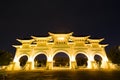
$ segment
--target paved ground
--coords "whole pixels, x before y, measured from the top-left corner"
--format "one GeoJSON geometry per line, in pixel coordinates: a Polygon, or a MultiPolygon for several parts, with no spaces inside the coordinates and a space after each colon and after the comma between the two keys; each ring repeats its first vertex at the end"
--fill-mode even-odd
{"type": "Polygon", "coordinates": [[[46,71],[22,71],[10,72],[6,72],[7,76],[7,79],[5,80],[120,80],[120,71],[95,71],[91,70],[93,71],[89,70],[73,70],[75,71],[71,70],[58,70],[50,71],[52,70],[48,70],[46,71]]]}

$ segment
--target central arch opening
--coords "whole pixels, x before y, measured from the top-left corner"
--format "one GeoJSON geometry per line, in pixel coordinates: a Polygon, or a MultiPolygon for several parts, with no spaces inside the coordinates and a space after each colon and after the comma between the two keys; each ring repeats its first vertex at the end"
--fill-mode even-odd
{"type": "Polygon", "coordinates": [[[56,68],[54,67],[63,68],[69,68],[70,64],[70,60],[68,55],[66,53],[62,52],[58,52],[53,58],[53,67],[56,68]]]}
{"type": "Polygon", "coordinates": [[[38,54],[34,59],[34,67],[37,68],[41,68],[46,67],[47,58],[45,54],[38,54]]]}
{"type": "Polygon", "coordinates": [[[76,56],[76,61],[78,69],[79,68],[86,68],[88,64],[87,62],[88,60],[87,56],[82,53],[78,53],[76,56]]]}

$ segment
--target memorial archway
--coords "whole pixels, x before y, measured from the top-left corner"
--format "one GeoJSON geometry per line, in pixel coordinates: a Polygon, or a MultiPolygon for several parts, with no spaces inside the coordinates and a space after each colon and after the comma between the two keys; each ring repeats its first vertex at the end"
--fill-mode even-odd
{"type": "MultiPolygon", "coordinates": [[[[19,63],[23,68],[25,65],[27,71],[28,70],[33,70],[37,67],[44,67],[49,70],[51,70],[55,68],[56,67],[63,68],[68,69],[66,68],[72,69],[76,69],[76,67],[80,68],[82,67],[90,69],[96,69],[96,63],[101,63],[101,65],[98,65],[102,68],[109,68],[110,63],[109,62],[105,52],[105,46],[106,48],[107,44],[101,44],[99,43],[105,39],[92,39],[88,38],[91,36],[87,36],[77,37],[72,35],[73,33],[73,32],[65,34],[58,34],[50,33],[49,31],[49,36],[43,37],[41,37],[31,36],[32,39],[26,40],[16,39],[22,44],[20,45],[13,45],[16,49],[15,57],[13,61],[8,68],[10,70],[20,70],[20,68],[19,63]],[[26,55],[27,57],[23,65],[22,62],[21,57],[23,56],[26,55]],[[95,57],[97,56],[96,55],[102,56],[99,59],[95,57]],[[43,54],[43,57],[41,58],[37,56],[42,56],[43,54]],[[35,53],[38,52],[40,53],[35,53]],[[98,52],[97,54],[95,53],[98,52]],[[28,54],[23,54],[26,53],[28,54]],[[44,60],[39,60],[42,59],[44,60]],[[27,61],[28,59],[28,63],[27,61]],[[19,62],[20,60],[20,64],[19,62]]],[[[23,60],[24,62],[24,59],[23,60]]]]}
{"type": "Polygon", "coordinates": [[[86,68],[88,66],[88,62],[86,61],[88,61],[88,57],[84,54],[82,53],[78,53],[75,58],[76,59],[76,63],[78,68],[81,67],[82,68],[86,68]]]}
{"type": "Polygon", "coordinates": [[[53,68],[69,68],[70,66],[70,59],[67,53],[63,52],[57,52],[53,57],[53,68]]]}

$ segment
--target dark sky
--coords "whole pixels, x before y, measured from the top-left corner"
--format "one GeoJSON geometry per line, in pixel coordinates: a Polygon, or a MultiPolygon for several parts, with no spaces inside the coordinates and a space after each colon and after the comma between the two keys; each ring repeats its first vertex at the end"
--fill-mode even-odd
{"type": "Polygon", "coordinates": [[[92,39],[93,38],[104,38],[106,39],[102,42],[106,44],[106,43],[110,45],[108,46],[120,45],[120,4],[119,0],[36,0],[15,0],[17,1],[8,0],[8,2],[0,2],[0,49],[9,51],[10,52],[14,53],[15,49],[15,48],[12,47],[13,44],[17,44],[17,43],[16,39],[19,38],[19,39],[28,38],[33,35],[36,36],[47,36],[48,34],[48,32],[63,33],[74,32],[74,36],[90,35],[92,39]]]}

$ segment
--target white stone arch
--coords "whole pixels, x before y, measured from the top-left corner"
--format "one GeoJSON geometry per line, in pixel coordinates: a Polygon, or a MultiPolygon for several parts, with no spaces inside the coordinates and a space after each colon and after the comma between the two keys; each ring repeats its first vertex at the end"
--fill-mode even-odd
{"type": "Polygon", "coordinates": [[[56,54],[62,52],[66,54],[69,58],[69,65],[70,63],[69,68],[71,68],[71,57],[68,51],[64,50],[57,50],[55,51],[54,52],[52,56],[52,62],[53,64],[53,59],[56,54]]]}
{"type": "Polygon", "coordinates": [[[30,56],[29,55],[24,53],[25,54],[21,54],[21,55],[15,57],[14,62],[19,62],[19,59],[24,56],[27,56],[28,60],[27,61],[29,60],[30,56]]]}
{"type": "Polygon", "coordinates": [[[18,69],[21,69],[20,63],[19,59],[20,61],[20,58],[24,57],[22,56],[27,56],[28,59],[27,60],[25,66],[29,60],[30,56],[28,54],[24,53],[25,54],[20,54],[20,55],[16,57],[16,64],[18,67],[18,69]]]}
{"type": "Polygon", "coordinates": [[[40,54],[44,54],[46,57],[48,61],[48,54],[47,56],[46,52],[37,52],[37,53],[33,55],[32,60],[33,62],[35,58],[35,57],[40,54]]]}
{"type": "Polygon", "coordinates": [[[79,54],[84,54],[88,59],[88,61],[90,57],[88,57],[90,56],[86,54],[86,52],[77,51],[74,56],[75,60],[77,58],[75,57],[79,54]]]}
{"type": "Polygon", "coordinates": [[[102,54],[98,53],[94,53],[93,58],[94,60],[95,55],[97,55],[101,57],[103,62],[104,60],[104,56],[102,54]]]}
{"type": "Polygon", "coordinates": [[[67,52],[69,51],[63,50],[57,50],[53,53],[52,58],[53,61],[54,56],[58,53],[62,52],[66,54],[66,56],[67,54],[71,62],[71,58],[69,53],[67,52]]]}
{"type": "MultiPolygon", "coordinates": [[[[96,52],[95,54],[94,52],[93,59],[95,55],[99,55],[102,59],[101,68],[106,68],[107,66],[107,61],[108,61],[107,57],[101,54],[99,53],[101,52],[96,52]]],[[[94,61],[95,61],[95,60],[94,59],[94,61]]]]}
{"type": "MultiPolygon", "coordinates": [[[[84,54],[87,58],[88,59],[87,62],[88,66],[87,64],[87,68],[91,68],[91,59],[90,55],[87,54],[87,52],[79,51],[78,51],[74,54],[74,58],[76,62],[76,56],[79,54],[84,54]]],[[[76,64],[77,66],[77,61],[76,64]]]]}
{"type": "Polygon", "coordinates": [[[34,66],[34,61],[35,57],[39,55],[40,54],[44,54],[46,57],[48,61],[48,56],[46,52],[42,51],[35,53],[30,59],[30,60],[32,63],[32,69],[36,68],[34,66]]]}

